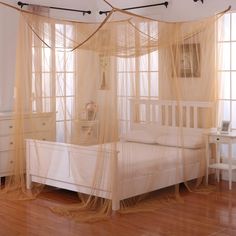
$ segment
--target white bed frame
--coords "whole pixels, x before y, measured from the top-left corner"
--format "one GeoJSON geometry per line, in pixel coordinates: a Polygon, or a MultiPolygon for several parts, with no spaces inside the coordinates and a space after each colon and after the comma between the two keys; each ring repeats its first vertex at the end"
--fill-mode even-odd
{"type": "Polygon", "coordinates": [[[192,132],[201,132],[206,129],[201,127],[201,123],[199,113],[205,109],[210,109],[211,111],[214,107],[212,102],[183,101],[179,101],[153,100],[145,100],[131,99],[130,102],[131,125],[131,129],[138,129],[143,126],[145,127],[150,124],[165,128],[178,129],[181,127],[185,130],[191,129],[192,132]]]}
{"type": "MultiPolygon", "coordinates": [[[[97,150],[95,146],[83,146],[68,144],[28,139],[26,142],[26,164],[27,188],[31,188],[31,183],[35,182],[83,193],[90,194],[112,200],[112,209],[117,211],[120,207],[120,201],[124,199],[183,182],[185,179],[180,176],[179,179],[174,178],[167,178],[172,174],[170,169],[167,171],[163,170],[161,174],[162,178],[168,181],[162,182],[155,180],[150,186],[146,187],[147,179],[151,176],[139,176],[132,180],[126,179],[124,183],[119,177],[120,171],[118,167],[118,163],[119,153],[113,153],[112,158],[106,159],[109,163],[104,171],[105,175],[105,181],[96,190],[92,190],[93,182],[93,174],[96,167],[97,150]],[[81,172],[76,177],[76,182],[71,170],[75,165],[80,168],[81,172]],[[91,168],[91,176],[83,176],[83,170],[87,168],[91,168]],[[111,188],[107,188],[106,178],[111,178],[114,183],[111,188]],[[131,187],[134,183],[137,187],[134,192],[131,187]],[[124,187],[122,192],[119,191],[119,185],[124,187]],[[111,166],[113,167],[112,176],[109,171],[111,166]],[[52,164],[57,162],[57,165],[52,164]]],[[[160,127],[168,127],[175,130],[180,126],[194,132],[202,132],[206,130],[199,127],[199,115],[200,110],[209,109],[213,108],[212,103],[208,102],[195,102],[185,101],[179,102],[171,101],[149,100],[131,100],[131,129],[139,129],[154,124],[160,127]],[[140,115],[139,109],[147,112],[141,112],[145,115],[140,115]],[[141,117],[141,122],[139,121],[141,117]]],[[[189,166],[191,169],[188,180],[199,177],[198,171],[194,171],[196,166],[189,166]]]]}

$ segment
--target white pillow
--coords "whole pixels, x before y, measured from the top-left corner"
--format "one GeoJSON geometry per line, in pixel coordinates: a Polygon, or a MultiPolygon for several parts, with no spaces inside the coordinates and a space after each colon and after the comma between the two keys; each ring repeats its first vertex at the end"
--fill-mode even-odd
{"type": "Polygon", "coordinates": [[[132,130],[130,131],[121,137],[122,140],[133,142],[136,142],[148,144],[156,144],[156,139],[151,133],[146,130],[132,130]]]}
{"type": "Polygon", "coordinates": [[[203,142],[202,135],[196,135],[184,134],[186,135],[175,134],[171,133],[173,134],[167,134],[158,136],[156,139],[156,143],[160,145],[172,146],[174,147],[193,148],[199,148],[203,147],[204,143],[203,142]]]}

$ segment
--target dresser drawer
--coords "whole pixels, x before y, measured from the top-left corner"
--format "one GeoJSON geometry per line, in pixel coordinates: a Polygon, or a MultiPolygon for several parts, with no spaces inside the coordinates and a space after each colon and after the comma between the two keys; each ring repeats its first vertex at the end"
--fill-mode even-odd
{"type": "Polygon", "coordinates": [[[54,132],[39,132],[35,133],[27,133],[25,136],[26,139],[34,139],[38,140],[51,141],[55,141],[55,136],[54,132]]]}
{"type": "MultiPolygon", "coordinates": [[[[55,136],[53,132],[39,132],[35,133],[26,133],[25,136],[26,139],[33,139],[49,141],[55,141],[54,138],[55,136]]],[[[0,151],[2,151],[13,150],[15,146],[14,141],[14,135],[11,135],[7,136],[0,136],[0,151]]]]}
{"type": "Polygon", "coordinates": [[[210,136],[209,138],[209,142],[212,143],[229,143],[231,139],[229,138],[231,137],[221,136],[210,136]]]}
{"type": "Polygon", "coordinates": [[[24,124],[24,128],[25,132],[42,131],[47,131],[52,130],[53,125],[56,125],[54,124],[53,123],[53,119],[49,117],[37,117],[39,118],[25,119],[24,124]]]}
{"type": "Polygon", "coordinates": [[[0,136],[0,151],[5,151],[14,149],[14,136],[12,135],[10,136],[0,136]]]}
{"type": "Polygon", "coordinates": [[[14,160],[13,151],[7,151],[3,152],[0,152],[0,174],[1,176],[10,174],[14,169],[13,170],[14,166],[14,160]]]}
{"type": "MultiPolygon", "coordinates": [[[[48,117],[38,117],[40,118],[25,119],[24,122],[24,131],[26,132],[41,131],[45,131],[52,130],[53,125],[56,125],[54,124],[53,123],[53,119],[52,119],[48,117]]],[[[9,135],[9,134],[13,134],[15,129],[14,125],[14,120],[0,120],[0,136],[9,135]]]]}
{"type": "Polygon", "coordinates": [[[10,120],[0,120],[0,136],[9,134],[13,134],[14,130],[14,121],[9,119],[10,120]]]}

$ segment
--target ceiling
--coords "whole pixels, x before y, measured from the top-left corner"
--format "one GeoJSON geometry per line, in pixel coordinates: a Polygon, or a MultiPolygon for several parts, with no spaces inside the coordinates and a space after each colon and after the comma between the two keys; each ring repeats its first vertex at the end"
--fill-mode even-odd
{"type": "MultiPolygon", "coordinates": [[[[192,0],[166,0],[170,3],[166,9],[164,6],[145,8],[137,10],[133,10],[133,12],[138,14],[165,21],[185,21],[194,20],[209,16],[221,11],[225,10],[230,4],[236,11],[236,0],[204,0],[204,4],[200,1],[195,2],[192,0]]],[[[69,19],[74,19],[86,21],[102,21],[105,17],[105,15],[99,15],[99,10],[109,10],[112,8],[102,0],[60,0],[20,0],[25,3],[30,3],[39,5],[60,7],[77,9],[86,10],[91,10],[93,14],[83,16],[82,13],[69,12],[67,11],[50,10],[52,16],[57,17],[69,19]]],[[[146,5],[164,2],[165,0],[112,0],[107,0],[112,6],[119,8],[124,8],[136,6],[146,5]]],[[[4,0],[4,2],[17,6],[18,1],[8,0],[4,0]]]]}

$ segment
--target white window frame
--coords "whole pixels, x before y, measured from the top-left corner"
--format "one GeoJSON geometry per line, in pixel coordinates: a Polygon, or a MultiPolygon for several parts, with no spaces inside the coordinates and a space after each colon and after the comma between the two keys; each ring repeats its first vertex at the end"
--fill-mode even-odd
{"type": "MultiPolygon", "coordinates": [[[[68,116],[67,112],[68,112],[66,101],[70,99],[74,100],[73,104],[75,104],[75,97],[76,91],[75,82],[76,84],[75,77],[75,55],[73,55],[74,59],[73,62],[73,70],[68,72],[65,67],[65,63],[63,70],[59,71],[57,69],[56,62],[57,58],[56,53],[57,53],[56,42],[56,24],[49,24],[50,28],[51,38],[50,37],[51,42],[50,43],[51,47],[50,52],[49,63],[54,70],[48,71],[43,71],[43,58],[41,55],[41,66],[40,64],[41,70],[41,79],[43,74],[48,73],[50,78],[50,96],[45,96],[44,94],[42,84],[41,87],[41,95],[36,97],[34,96],[35,101],[32,105],[32,110],[38,112],[54,112],[56,113],[57,141],[62,141],[66,142],[70,135],[67,137],[68,132],[71,130],[71,126],[66,127],[65,124],[71,123],[74,118],[72,114],[68,116]],[[57,88],[56,84],[57,82],[57,74],[64,74],[63,85],[63,91],[61,95],[58,95],[56,90],[57,88]],[[67,87],[67,74],[72,74],[73,86],[71,95],[66,95],[67,87]],[[58,113],[57,106],[57,100],[62,98],[63,104],[63,118],[58,117],[59,111],[58,113]],[[50,108],[48,109],[43,106],[43,102],[46,98],[50,100],[50,108]],[[58,126],[60,123],[64,123],[64,129],[63,127],[64,132],[59,131],[58,126]],[[37,98],[40,102],[38,107],[37,98]]],[[[60,48],[61,52],[64,53],[64,60],[66,60],[66,48],[60,48]]],[[[61,24],[65,31],[68,24],[61,24]]],[[[66,45],[66,34],[63,40],[64,40],[64,45],[66,45]]],[[[42,48],[47,48],[47,46],[42,43],[42,48]]],[[[75,33],[75,29],[73,29],[74,35],[75,33]]],[[[36,72],[32,71],[32,75],[36,72]]],[[[69,112],[73,113],[73,109],[69,112]]],[[[33,91],[33,86],[32,89],[33,91]]]]}
{"type": "MultiPolygon", "coordinates": [[[[236,75],[236,68],[232,69],[232,54],[233,56],[232,47],[232,46],[234,42],[236,46],[236,37],[233,41],[232,36],[232,30],[236,30],[236,27],[235,29],[231,26],[233,26],[233,22],[232,15],[235,14],[236,16],[236,12],[229,12],[231,13],[226,13],[224,17],[225,17],[229,16],[229,25],[227,26],[229,30],[229,39],[224,39],[219,40],[217,37],[218,46],[220,44],[229,44],[229,59],[230,65],[229,63],[229,68],[225,69],[218,68],[218,72],[219,78],[221,81],[220,75],[223,73],[229,73],[229,90],[226,94],[225,97],[223,96],[218,99],[220,109],[219,113],[220,117],[222,115],[220,118],[219,123],[221,123],[221,120],[229,120],[231,123],[231,128],[232,130],[236,130],[236,111],[234,115],[233,112],[233,104],[235,104],[236,106],[236,95],[234,96],[235,98],[233,98],[232,87],[233,83],[231,82],[236,79],[236,76],[234,79],[233,77],[233,73],[235,73],[235,77],[236,75]],[[229,109],[220,104],[225,104],[228,103],[229,105],[229,109]],[[229,115],[226,114],[228,113],[229,115]]],[[[219,56],[218,60],[225,60],[223,59],[225,58],[222,59],[222,53],[224,53],[218,47],[218,56],[219,56]]],[[[223,82],[222,82],[221,86],[223,89],[224,85],[223,82]]],[[[236,18],[235,16],[235,21],[234,26],[236,26],[236,18]]],[[[235,33],[236,36],[236,31],[235,33]]]]}

